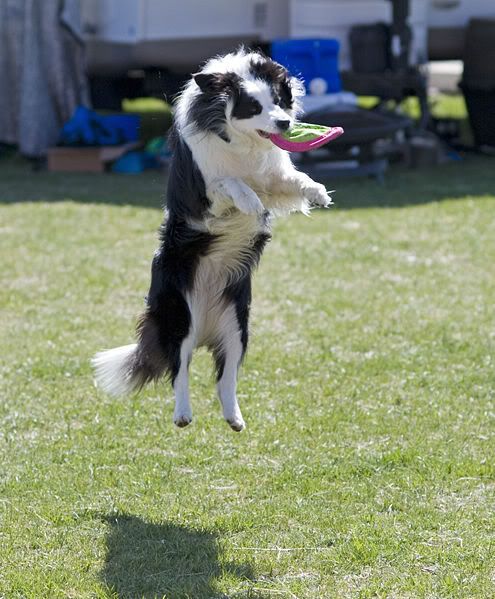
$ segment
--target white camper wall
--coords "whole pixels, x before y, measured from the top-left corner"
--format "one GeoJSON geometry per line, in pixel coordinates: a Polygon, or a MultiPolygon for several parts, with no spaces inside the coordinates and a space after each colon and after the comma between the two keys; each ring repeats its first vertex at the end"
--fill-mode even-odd
{"type": "Polygon", "coordinates": [[[180,0],[180,4],[175,0],[84,0],[81,6],[83,23],[85,23],[88,36],[92,39],[116,43],[132,43],[190,39],[190,41],[213,38],[231,38],[268,40],[288,35],[288,0],[180,0]]]}
{"type": "MultiPolygon", "coordinates": [[[[234,47],[241,42],[270,41],[277,38],[332,37],[341,41],[340,67],[345,69],[350,67],[349,31],[353,25],[382,21],[391,22],[392,2],[386,0],[81,0],[82,20],[88,43],[89,64],[91,69],[103,69],[107,72],[114,70],[149,64],[185,69],[200,62],[212,54],[234,47]]],[[[411,0],[410,24],[413,31],[411,63],[423,63],[427,58],[427,33],[429,27],[438,30],[451,28],[453,36],[458,35],[471,17],[495,17],[495,0],[411,0]]]]}
{"type": "Polygon", "coordinates": [[[82,0],[81,5],[81,13],[83,28],[88,39],[99,40],[115,43],[134,43],[139,40],[142,27],[141,16],[142,12],[140,0],[82,0]]]}
{"type": "Polygon", "coordinates": [[[183,70],[194,68],[210,56],[236,47],[241,43],[249,44],[258,41],[268,41],[289,36],[289,0],[179,0],[85,0],[81,1],[82,20],[87,43],[89,72],[109,73],[149,65],[160,66],[183,70]]]}
{"type": "Polygon", "coordinates": [[[142,40],[150,41],[164,39],[170,39],[199,38],[225,36],[243,36],[247,35],[256,36],[257,32],[253,11],[252,2],[233,0],[208,0],[207,2],[194,0],[180,0],[180,3],[160,0],[141,0],[141,9],[143,13],[143,29],[141,35],[142,40]]]}

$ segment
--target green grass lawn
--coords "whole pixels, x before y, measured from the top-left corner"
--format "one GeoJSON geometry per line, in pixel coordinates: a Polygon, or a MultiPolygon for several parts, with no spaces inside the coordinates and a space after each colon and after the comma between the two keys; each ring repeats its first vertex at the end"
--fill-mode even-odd
{"type": "Polygon", "coordinates": [[[94,389],[88,358],[97,350],[131,342],[135,317],[144,306],[164,187],[160,176],[74,175],[31,173],[25,165],[7,159],[0,163],[0,555],[0,598],[110,597],[229,598],[487,598],[495,596],[495,407],[494,403],[495,165],[489,158],[472,158],[429,170],[391,172],[382,186],[372,181],[334,181],[336,208],[279,221],[255,279],[251,345],[241,375],[240,398],[248,429],[237,435],[224,422],[215,396],[210,356],[199,351],[192,363],[193,425],[180,431],[172,425],[173,398],[167,385],[152,387],[134,398],[113,400],[94,389]]]}

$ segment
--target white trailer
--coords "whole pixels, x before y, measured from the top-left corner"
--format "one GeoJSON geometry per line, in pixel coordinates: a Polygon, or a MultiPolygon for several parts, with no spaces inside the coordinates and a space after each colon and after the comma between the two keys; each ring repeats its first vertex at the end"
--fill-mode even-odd
{"type": "MultiPolygon", "coordinates": [[[[209,56],[232,48],[241,43],[267,43],[276,38],[333,37],[341,41],[340,65],[343,70],[350,66],[348,32],[353,25],[391,20],[392,4],[391,0],[179,0],[81,0],[83,28],[88,46],[89,71],[103,73],[120,71],[150,65],[180,70],[190,70],[209,56]]],[[[471,17],[495,17],[495,0],[410,0],[411,8],[409,21],[413,31],[411,61],[415,63],[425,62],[429,58],[461,58],[463,42],[462,31],[471,17]]]]}

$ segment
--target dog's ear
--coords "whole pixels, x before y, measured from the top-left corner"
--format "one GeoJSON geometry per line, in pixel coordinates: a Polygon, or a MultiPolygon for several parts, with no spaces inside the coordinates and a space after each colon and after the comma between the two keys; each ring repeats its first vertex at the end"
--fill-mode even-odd
{"type": "Polygon", "coordinates": [[[195,81],[203,93],[208,94],[219,94],[226,93],[230,95],[235,94],[239,87],[240,83],[240,78],[234,73],[200,73],[202,72],[192,75],[195,81]]]}
{"type": "Polygon", "coordinates": [[[201,73],[201,72],[193,75],[194,80],[199,87],[203,93],[216,93],[222,90],[224,85],[223,78],[223,74],[219,73],[201,73]]]}

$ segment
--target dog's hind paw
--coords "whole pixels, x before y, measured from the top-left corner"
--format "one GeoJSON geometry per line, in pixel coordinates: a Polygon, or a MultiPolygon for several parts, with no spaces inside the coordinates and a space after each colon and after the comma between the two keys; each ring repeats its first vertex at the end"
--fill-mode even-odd
{"type": "Polygon", "coordinates": [[[189,425],[192,421],[192,416],[183,414],[181,415],[174,415],[174,423],[177,427],[182,428],[183,428],[189,425]]]}
{"type": "Polygon", "coordinates": [[[245,427],[245,423],[244,421],[241,416],[241,418],[237,418],[227,419],[227,421],[231,428],[236,432],[241,432],[245,427]]]}

